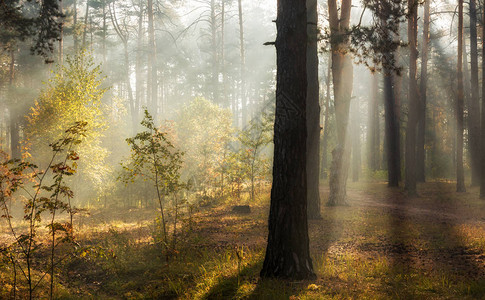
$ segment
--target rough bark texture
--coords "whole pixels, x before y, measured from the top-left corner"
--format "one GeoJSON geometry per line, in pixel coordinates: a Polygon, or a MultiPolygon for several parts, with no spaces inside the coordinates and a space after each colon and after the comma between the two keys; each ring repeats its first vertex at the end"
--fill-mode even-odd
{"type": "Polygon", "coordinates": [[[307,130],[308,134],[307,139],[307,172],[308,192],[307,196],[308,202],[308,217],[311,219],[317,219],[321,218],[320,211],[319,181],[319,176],[320,158],[319,154],[320,142],[320,116],[319,93],[318,68],[318,52],[317,39],[318,31],[317,24],[318,20],[317,9],[317,0],[307,0],[307,30],[308,34],[307,53],[307,91],[306,106],[307,130]]]}
{"type": "Polygon", "coordinates": [[[306,98],[307,90],[306,67],[307,31],[306,20],[306,0],[278,0],[277,33],[276,45],[277,53],[277,79],[274,145],[273,182],[271,193],[268,242],[261,277],[273,277],[295,279],[315,278],[309,250],[309,243],[307,217],[306,145],[306,98]]]}
{"type": "Polygon", "coordinates": [[[353,68],[351,58],[347,54],[348,42],[347,32],[350,22],[351,0],[343,0],[340,9],[340,18],[337,9],[337,4],[335,0],[329,0],[328,3],[330,28],[331,33],[332,73],[334,91],[336,127],[337,135],[337,146],[332,152],[333,159],[330,171],[330,175],[329,186],[330,190],[329,199],[327,205],[341,205],[345,204],[346,190],[346,185],[348,174],[350,152],[347,146],[347,135],[350,103],[351,101],[353,81],[353,68]]]}
{"type": "Polygon", "coordinates": [[[464,180],[463,153],[463,143],[464,115],[463,117],[464,109],[464,102],[463,79],[463,7],[463,0],[458,0],[458,37],[457,78],[457,98],[456,103],[457,125],[456,138],[457,142],[456,151],[456,165],[457,187],[457,192],[465,192],[466,190],[464,180]]]}
{"type": "Polygon", "coordinates": [[[416,135],[417,119],[419,112],[417,82],[416,76],[417,70],[417,59],[418,55],[417,48],[417,1],[413,0],[408,0],[408,10],[410,13],[408,17],[408,37],[410,54],[409,61],[409,78],[408,101],[408,119],[406,131],[405,166],[405,189],[410,196],[416,196],[416,135]]]}
{"type": "Polygon", "coordinates": [[[417,162],[416,168],[417,182],[425,182],[425,145],[426,141],[425,137],[426,129],[426,117],[427,95],[428,58],[429,36],[430,12],[430,0],[425,0],[424,8],[423,31],[423,38],[421,62],[420,94],[419,113],[417,140],[416,160],[417,162]]]}
{"type": "Polygon", "coordinates": [[[469,4],[470,22],[470,41],[471,75],[471,96],[468,110],[469,116],[468,120],[469,136],[469,148],[471,160],[472,182],[472,186],[478,186],[480,181],[480,167],[479,169],[480,161],[480,116],[479,93],[478,64],[477,33],[477,19],[476,0],[470,0],[469,4]]]}

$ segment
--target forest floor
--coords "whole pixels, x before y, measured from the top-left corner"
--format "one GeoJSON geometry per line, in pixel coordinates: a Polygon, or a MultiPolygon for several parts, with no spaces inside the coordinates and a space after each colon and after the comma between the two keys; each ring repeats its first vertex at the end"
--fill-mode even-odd
{"type": "MultiPolygon", "coordinates": [[[[485,201],[478,199],[478,189],[472,188],[466,193],[456,193],[452,182],[430,182],[418,186],[419,197],[409,199],[400,188],[388,188],[384,182],[348,183],[348,206],[336,207],[322,206],[322,219],[309,221],[310,244],[314,267],[318,279],[314,281],[291,281],[261,280],[258,275],[262,265],[267,234],[268,194],[262,196],[258,203],[251,206],[251,213],[246,215],[233,214],[228,203],[200,209],[189,219],[185,219],[178,237],[177,251],[173,251],[167,261],[160,245],[153,242],[157,234],[153,221],[157,214],[155,210],[139,209],[114,211],[102,210],[92,211],[90,215],[77,219],[78,228],[77,239],[83,250],[61,264],[56,279],[57,285],[56,296],[61,299],[388,299],[485,299],[485,201]]],[[[0,299],[8,299],[12,294],[9,267],[0,263],[0,299]]],[[[324,185],[321,190],[322,203],[328,196],[328,188],[324,185]]],[[[37,294],[45,295],[41,285],[37,294]]]]}

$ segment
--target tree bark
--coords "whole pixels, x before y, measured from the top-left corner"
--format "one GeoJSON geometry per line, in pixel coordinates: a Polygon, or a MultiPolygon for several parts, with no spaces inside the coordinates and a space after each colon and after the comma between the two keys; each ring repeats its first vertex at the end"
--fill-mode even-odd
{"type": "Polygon", "coordinates": [[[307,140],[307,162],[306,166],[307,170],[308,194],[308,217],[311,219],[321,219],[320,210],[319,181],[319,176],[320,158],[319,154],[320,142],[320,116],[319,93],[319,88],[318,67],[319,63],[318,54],[318,27],[317,0],[307,0],[307,29],[308,39],[306,57],[307,55],[307,88],[306,107],[307,129],[308,133],[307,140]]]}
{"type": "Polygon", "coordinates": [[[270,209],[268,242],[261,277],[273,277],[295,279],[316,278],[310,256],[307,217],[306,140],[307,133],[306,124],[306,105],[307,83],[306,63],[307,31],[306,0],[279,0],[278,5],[276,51],[277,49],[277,72],[276,107],[274,133],[274,149],[273,180],[270,209]]]}
{"type": "Polygon", "coordinates": [[[148,100],[149,101],[148,106],[151,114],[156,121],[158,117],[158,86],[157,65],[156,52],[157,52],[155,40],[154,16],[153,5],[153,0],[148,0],[147,4],[148,26],[148,30],[149,46],[150,50],[148,57],[148,89],[150,92],[150,96],[148,100]]]}
{"type": "Polygon", "coordinates": [[[472,186],[479,186],[480,182],[480,116],[479,93],[478,64],[477,33],[477,17],[476,0],[470,0],[469,4],[470,22],[470,44],[471,66],[471,96],[468,110],[469,116],[468,120],[469,132],[469,145],[471,161],[472,181],[472,186]]]}
{"type": "MultiPolygon", "coordinates": [[[[19,120],[18,113],[16,107],[16,103],[12,103],[9,108],[10,126],[10,138],[11,158],[16,159],[21,159],[21,154],[20,149],[19,120]]],[[[9,78],[9,88],[10,92],[13,88],[13,85],[15,77],[15,54],[14,49],[9,49],[10,55],[9,78]]]]}
{"type": "Polygon", "coordinates": [[[368,122],[367,143],[367,159],[368,169],[371,171],[376,171],[378,168],[380,144],[379,139],[379,130],[378,91],[378,76],[375,72],[371,74],[372,85],[371,92],[371,96],[369,100],[368,122]]]}
{"type": "Polygon", "coordinates": [[[239,28],[239,32],[240,54],[240,83],[241,103],[242,127],[246,126],[247,120],[248,110],[247,106],[246,91],[245,70],[246,68],[245,57],[244,36],[243,17],[242,4],[242,0],[238,0],[238,6],[239,28]]]}
{"type": "Polygon", "coordinates": [[[420,101],[418,126],[416,158],[417,164],[416,169],[417,181],[420,182],[425,182],[425,160],[426,126],[426,118],[427,96],[428,57],[429,39],[430,13],[430,0],[425,0],[424,7],[424,14],[423,37],[421,65],[420,90],[420,101]]]}
{"type": "Polygon", "coordinates": [[[331,55],[330,55],[328,64],[326,80],[326,89],[325,106],[324,125],[323,130],[322,147],[321,166],[320,171],[322,179],[327,179],[328,176],[327,171],[327,161],[328,145],[328,141],[330,117],[330,89],[331,67],[331,55]]]}
{"type": "Polygon", "coordinates": [[[463,60],[463,0],[458,0],[458,47],[457,80],[457,85],[458,83],[457,91],[456,112],[457,116],[457,125],[456,138],[457,142],[456,151],[456,166],[457,186],[456,188],[457,192],[465,192],[466,190],[464,180],[463,153],[463,132],[464,126],[463,122],[464,104],[463,77],[463,66],[462,68],[463,60]]]}
{"type": "Polygon", "coordinates": [[[86,3],[86,7],[84,19],[84,24],[82,42],[82,49],[86,49],[86,43],[87,29],[88,25],[89,7],[89,1],[87,0],[86,3]]]}
{"type": "Polygon", "coordinates": [[[351,58],[346,54],[349,42],[347,34],[350,23],[351,0],[343,0],[340,9],[341,13],[339,18],[336,0],[328,0],[329,17],[331,36],[332,70],[334,93],[335,113],[337,133],[337,146],[332,152],[333,159],[330,172],[329,186],[330,190],[329,199],[327,205],[333,206],[346,204],[346,184],[348,176],[349,160],[350,151],[346,145],[348,141],[347,136],[350,102],[351,101],[353,81],[353,68],[351,58]]]}
{"type": "Polygon", "coordinates": [[[417,48],[417,8],[418,4],[416,0],[408,0],[408,11],[410,12],[408,18],[408,37],[410,53],[409,62],[409,72],[408,109],[408,119],[406,131],[405,165],[405,189],[409,196],[417,196],[416,185],[416,132],[417,118],[419,111],[418,95],[416,74],[417,72],[417,59],[418,55],[417,48]]]}
{"type": "Polygon", "coordinates": [[[361,165],[361,143],[360,120],[359,103],[355,100],[352,105],[352,110],[351,108],[352,114],[352,182],[358,182],[360,173],[361,165]]]}
{"type": "MultiPolygon", "coordinates": [[[[482,104],[481,115],[481,121],[480,142],[480,199],[485,199],[485,80],[482,80],[482,96],[481,100],[482,104]]],[[[485,40],[483,37],[482,40],[482,78],[485,78],[485,40]]],[[[485,37],[485,26],[482,25],[482,36],[485,37]]],[[[485,8],[482,11],[482,20],[485,20],[485,8]]]]}

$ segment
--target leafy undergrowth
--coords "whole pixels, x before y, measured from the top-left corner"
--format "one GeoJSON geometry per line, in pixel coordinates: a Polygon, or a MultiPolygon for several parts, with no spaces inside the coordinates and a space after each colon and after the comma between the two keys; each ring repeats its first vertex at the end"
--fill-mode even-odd
{"type": "MultiPolygon", "coordinates": [[[[361,183],[349,185],[349,207],[322,207],[322,219],[309,221],[312,257],[318,279],[314,281],[297,281],[261,280],[258,275],[264,257],[268,200],[253,206],[250,215],[232,214],[230,206],[224,205],[205,208],[184,224],[179,234],[177,251],[166,255],[159,244],[153,242],[155,212],[147,210],[135,210],[120,212],[96,211],[77,221],[82,223],[77,238],[80,244],[75,256],[66,260],[60,268],[57,283],[57,298],[64,299],[390,299],[485,299],[485,201],[478,200],[478,191],[456,194],[452,183],[434,182],[419,186],[420,198],[406,198],[401,189],[390,189],[380,183],[361,183]]],[[[7,299],[12,295],[8,264],[0,265],[0,298],[7,299]]],[[[321,199],[326,199],[328,191],[324,187],[321,199]]]]}

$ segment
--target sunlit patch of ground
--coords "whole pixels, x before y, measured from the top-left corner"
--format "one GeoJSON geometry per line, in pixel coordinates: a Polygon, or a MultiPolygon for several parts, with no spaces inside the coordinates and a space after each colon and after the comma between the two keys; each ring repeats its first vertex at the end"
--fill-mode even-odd
{"type": "MultiPolygon", "coordinates": [[[[350,183],[348,194],[349,207],[322,207],[322,219],[309,221],[311,249],[317,280],[300,282],[269,280],[261,280],[258,275],[264,256],[267,228],[268,198],[253,206],[250,215],[233,214],[230,205],[226,204],[201,209],[188,220],[180,221],[177,251],[167,259],[160,244],[154,243],[156,209],[139,209],[112,211],[104,210],[92,211],[91,215],[77,218],[79,244],[95,250],[83,257],[78,256],[67,261],[59,275],[58,295],[69,299],[87,297],[110,299],[378,299],[485,299],[485,202],[478,199],[476,189],[460,194],[454,193],[454,183],[434,182],[419,185],[420,198],[407,198],[401,189],[388,189],[384,183],[350,183]]],[[[0,284],[10,279],[6,266],[0,266],[0,284]]],[[[324,186],[321,192],[323,202],[327,197],[328,191],[324,186]]],[[[4,284],[0,297],[11,292],[4,284]]]]}

